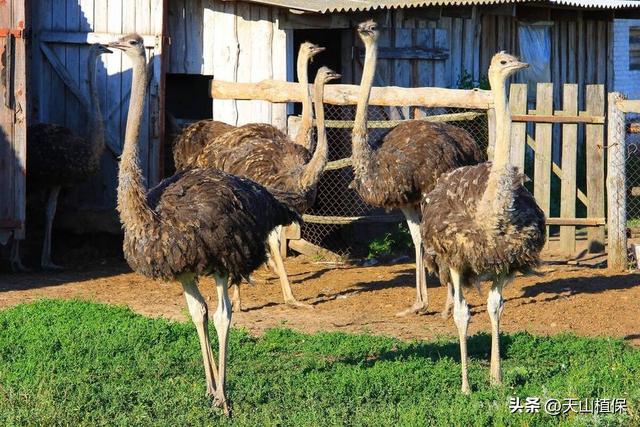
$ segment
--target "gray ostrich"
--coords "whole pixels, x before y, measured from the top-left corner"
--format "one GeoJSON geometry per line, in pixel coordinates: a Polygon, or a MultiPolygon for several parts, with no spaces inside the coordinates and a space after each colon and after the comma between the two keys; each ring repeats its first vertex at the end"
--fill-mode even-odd
{"type": "Polygon", "coordinates": [[[462,129],[448,124],[413,120],[407,121],[397,126],[385,135],[378,147],[374,148],[368,143],[367,120],[368,103],[375,73],[378,31],[375,22],[367,21],[359,25],[357,31],[365,46],[365,58],[352,136],[352,159],[355,178],[351,186],[365,202],[373,206],[389,209],[400,208],[405,215],[415,248],[416,258],[416,300],[412,307],[398,314],[422,313],[426,311],[428,302],[425,271],[423,263],[423,248],[420,232],[420,197],[433,189],[438,178],[442,174],[462,166],[471,165],[487,160],[485,156],[469,133],[462,129]]]}
{"type": "Polygon", "coordinates": [[[509,76],[528,65],[501,51],[492,59],[489,75],[497,118],[495,152],[493,161],[474,166],[462,167],[441,177],[432,192],[427,195],[421,205],[422,215],[421,233],[426,247],[431,247],[442,262],[449,267],[454,290],[454,320],[459,333],[462,371],[462,392],[470,393],[467,371],[467,351],[466,340],[470,311],[464,297],[462,287],[467,286],[473,281],[491,279],[493,283],[487,299],[487,310],[492,324],[491,379],[494,384],[501,383],[501,373],[499,347],[499,326],[504,302],[501,291],[517,271],[525,271],[539,263],[539,253],[545,244],[545,216],[523,184],[525,177],[510,162],[510,146],[511,120],[506,93],[506,82],[509,76]]]}
{"type": "MultiPolygon", "coordinates": [[[[99,44],[95,44],[90,47],[87,63],[90,99],[88,112],[89,124],[87,138],[80,137],[66,127],[50,123],[42,123],[31,126],[27,129],[27,185],[29,190],[48,189],[49,193],[45,211],[45,232],[41,257],[41,267],[45,269],[59,269],[60,267],[51,261],[52,228],[57,206],[58,197],[62,188],[76,186],[100,171],[100,159],[105,147],[104,123],[101,113],[96,81],[96,65],[99,55],[112,52],[99,44]]],[[[13,242],[11,264],[13,271],[25,270],[20,259],[18,241],[13,242]]]]}
{"type": "MultiPolygon", "coordinates": [[[[341,76],[326,67],[322,67],[317,73],[314,83],[318,141],[313,155],[301,145],[295,143],[274,126],[266,124],[248,124],[227,132],[205,147],[194,163],[199,167],[214,167],[236,175],[246,177],[259,183],[271,190],[279,191],[279,199],[299,213],[305,212],[315,201],[317,186],[327,161],[328,151],[324,117],[323,96],[325,83],[341,76]]],[[[280,253],[280,230],[276,229],[269,237],[270,263],[279,276],[285,303],[293,307],[313,308],[311,305],[297,301],[292,292],[280,253]]],[[[235,287],[234,301],[240,309],[239,287],[235,287]]]]}
{"type": "MultiPolygon", "coordinates": [[[[174,143],[173,154],[175,167],[178,171],[193,167],[197,158],[203,151],[206,145],[213,143],[220,136],[237,127],[217,120],[202,120],[189,125],[179,134],[174,143]]],[[[305,42],[300,45],[297,62],[297,70],[299,82],[306,94],[303,100],[302,118],[295,142],[310,150],[311,131],[313,119],[312,115],[311,96],[309,92],[308,71],[308,65],[313,57],[326,49],[309,42],[305,42]]]]}
{"type": "Polygon", "coordinates": [[[155,279],[176,280],[182,284],[189,311],[198,332],[204,364],[208,393],[214,397],[214,404],[229,412],[224,389],[226,368],[227,340],[231,317],[231,305],[228,295],[228,281],[236,283],[263,263],[266,255],[265,240],[274,227],[288,224],[298,219],[298,215],[279,202],[261,186],[249,180],[233,176],[213,168],[196,169],[180,172],[164,180],[149,191],[145,189],[138,159],[138,141],[146,93],[146,62],[143,41],[139,35],[131,34],[108,46],[124,51],[133,63],[132,88],[123,149],[118,176],[118,209],[124,230],[123,249],[127,262],[136,272],[155,279]],[[208,308],[198,288],[198,276],[211,275],[215,278],[218,297],[218,306],[213,318],[219,341],[219,371],[213,358],[207,330],[208,308]]]}

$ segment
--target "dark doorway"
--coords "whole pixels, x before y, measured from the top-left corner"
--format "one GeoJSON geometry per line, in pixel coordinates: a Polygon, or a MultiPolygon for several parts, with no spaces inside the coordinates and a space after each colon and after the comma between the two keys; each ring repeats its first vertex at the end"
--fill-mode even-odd
{"type": "MultiPolygon", "coordinates": [[[[295,67],[297,59],[299,47],[303,42],[308,41],[326,48],[326,50],[317,55],[309,65],[309,74],[308,79],[312,83],[318,69],[323,66],[327,66],[340,74],[342,68],[341,59],[341,36],[342,34],[340,30],[329,30],[321,29],[319,30],[294,30],[294,80],[298,81],[297,71],[295,67]]],[[[301,104],[296,104],[294,108],[294,114],[301,114],[301,104]]],[[[337,83],[340,81],[334,81],[333,83],[337,83]]]]}

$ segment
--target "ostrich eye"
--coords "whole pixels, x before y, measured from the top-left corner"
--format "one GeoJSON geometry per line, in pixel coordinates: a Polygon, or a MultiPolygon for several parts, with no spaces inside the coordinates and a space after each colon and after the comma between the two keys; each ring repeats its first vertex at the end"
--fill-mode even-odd
{"type": "Polygon", "coordinates": [[[507,63],[507,61],[505,60],[503,60],[499,62],[503,65],[506,65],[507,63]]]}
{"type": "Polygon", "coordinates": [[[135,40],[130,40],[129,43],[130,45],[134,46],[138,44],[139,43],[135,40]]]}

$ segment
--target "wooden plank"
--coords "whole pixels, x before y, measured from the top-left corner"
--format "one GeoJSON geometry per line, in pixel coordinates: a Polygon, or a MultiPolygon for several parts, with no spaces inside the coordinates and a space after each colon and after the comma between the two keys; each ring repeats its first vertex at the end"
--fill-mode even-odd
{"type": "Polygon", "coordinates": [[[626,150],[624,124],[625,118],[624,113],[617,108],[617,103],[623,96],[618,93],[610,93],[608,97],[608,113],[609,121],[607,146],[608,146],[607,188],[608,204],[608,243],[609,247],[608,264],[609,269],[619,272],[627,270],[627,240],[626,231],[627,227],[626,184],[626,150]]]}
{"type": "MultiPolygon", "coordinates": [[[[433,73],[434,67],[433,61],[419,60],[417,63],[417,78],[414,82],[414,86],[421,87],[426,87],[434,85],[433,73]]],[[[419,47],[432,48],[434,45],[434,30],[429,28],[420,28],[416,30],[416,45],[419,47]]]]}
{"type": "Polygon", "coordinates": [[[184,59],[186,72],[190,74],[201,74],[205,68],[203,62],[206,55],[204,49],[204,24],[204,7],[203,0],[189,0],[186,5],[185,21],[184,25],[186,29],[184,59]]]}
{"type": "MultiPolygon", "coordinates": [[[[273,78],[272,52],[273,34],[273,26],[271,22],[271,9],[268,7],[252,5],[252,19],[253,23],[252,36],[252,57],[251,78],[253,82],[273,78]]],[[[272,118],[272,103],[258,100],[253,102],[253,121],[261,123],[270,123],[272,118]]]]}
{"type": "MultiPolygon", "coordinates": [[[[576,183],[577,173],[577,124],[564,124],[562,128],[562,169],[563,173],[561,179],[561,218],[573,218],[576,214],[576,193],[577,187],[576,183]]],[[[571,115],[576,115],[578,111],[578,84],[565,84],[563,94],[563,108],[564,114],[571,115]]],[[[562,252],[569,254],[575,253],[576,249],[575,225],[560,228],[560,247],[562,252]]]]}
{"type": "MultiPolygon", "coordinates": [[[[443,88],[450,87],[450,82],[446,74],[446,61],[436,61],[434,64],[434,86],[443,88]]],[[[438,28],[434,30],[434,48],[441,49],[449,49],[448,38],[448,33],[445,29],[438,28]]],[[[419,103],[414,105],[420,105],[419,103]]]]}
{"type": "Polygon", "coordinates": [[[313,258],[319,257],[320,258],[327,261],[335,261],[337,262],[343,259],[337,254],[307,241],[303,239],[298,240],[293,240],[289,241],[289,247],[295,251],[313,258]]]}
{"type": "Polygon", "coordinates": [[[87,98],[87,94],[80,88],[75,80],[71,76],[62,61],[54,51],[46,43],[41,43],[40,48],[44,55],[48,60],[49,64],[53,69],[58,79],[64,83],[66,89],[75,96],[78,101],[82,103],[84,110],[88,109],[89,105],[89,101],[87,98]]]}
{"type": "Polygon", "coordinates": [[[606,224],[606,220],[603,216],[602,218],[546,218],[546,225],[553,225],[562,226],[561,230],[568,228],[575,228],[576,226],[589,227],[598,227],[602,226],[606,224]]]}
{"type": "MultiPolygon", "coordinates": [[[[394,85],[402,87],[411,87],[412,68],[411,63],[408,59],[395,59],[393,62],[394,85]]],[[[405,28],[395,28],[395,47],[399,49],[409,48],[413,45],[412,36],[412,30],[405,28]]],[[[402,118],[409,119],[409,114],[408,107],[401,110],[393,108],[391,112],[391,119],[397,119],[402,118]]]]}
{"type": "MultiPolygon", "coordinates": [[[[587,212],[587,217],[603,217],[605,214],[604,187],[605,183],[604,168],[605,170],[603,149],[604,143],[604,125],[596,125],[590,124],[586,126],[586,130],[587,188],[588,201],[587,212]]],[[[605,107],[605,93],[603,85],[588,85],[586,89],[586,109],[589,114],[596,115],[603,115],[605,107]]],[[[587,236],[589,252],[600,252],[604,250],[605,231],[603,227],[589,230],[587,236]]]]}
{"type": "MultiPolygon", "coordinates": [[[[216,49],[214,50],[213,73],[215,78],[220,79],[224,79],[232,82],[236,81],[237,76],[238,47],[235,8],[235,3],[229,3],[215,2],[213,14],[214,16],[214,38],[216,42],[216,49]]],[[[236,126],[238,122],[238,117],[237,106],[234,100],[228,99],[219,99],[219,97],[213,96],[213,119],[222,121],[236,126]]]]}
{"type": "MultiPolygon", "coordinates": [[[[526,123],[512,123],[511,139],[512,143],[511,148],[511,162],[518,168],[520,172],[524,173],[526,145],[526,123]]],[[[527,84],[511,84],[510,89],[509,102],[512,115],[512,121],[514,115],[519,115],[526,114],[527,110],[527,84]]]]}
{"type": "Polygon", "coordinates": [[[165,142],[164,138],[165,120],[165,100],[166,72],[167,64],[164,58],[168,48],[167,25],[167,16],[165,12],[168,5],[168,0],[152,0],[149,9],[148,18],[151,32],[157,36],[157,43],[153,51],[154,55],[150,64],[153,70],[153,77],[151,83],[151,96],[149,100],[150,132],[149,150],[150,166],[148,181],[154,185],[162,179],[164,174],[164,152],[165,142]]]}
{"type": "Polygon", "coordinates": [[[183,17],[186,13],[186,5],[189,0],[174,0],[169,3],[168,19],[169,31],[171,35],[171,48],[169,51],[169,73],[187,73],[187,69],[185,65],[184,56],[184,52],[186,52],[186,34],[187,30],[185,26],[185,21],[183,17]]]}
{"type": "MultiPolygon", "coordinates": [[[[123,52],[114,49],[114,53],[106,56],[107,74],[107,101],[108,111],[115,107],[127,109],[129,104],[120,105],[123,98],[122,90],[123,52]]],[[[110,33],[122,33],[122,0],[107,0],[107,28],[110,33]]],[[[119,141],[124,141],[124,128],[120,119],[119,109],[118,113],[113,115],[111,118],[107,117],[105,127],[112,130],[118,137],[119,141]]],[[[146,158],[142,158],[143,170],[146,166],[146,158]]],[[[130,61],[126,60],[124,65],[130,69],[130,61]]]]}
{"type": "MultiPolygon", "coordinates": [[[[203,0],[202,10],[203,18],[203,61],[202,74],[204,75],[213,76],[214,72],[214,51],[216,48],[215,30],[214,25],[215,25],[214,14],[214,3],[218,0],[203,0]]],[[[239,8],[242,4],[238,3],[236,7],[239,8]]],[[[169,31],[169,36],[171,36],[171,32],[169,31]]]]}
{"type": "MultiPolygon", "coordinates": [[[[66,100],[69,95],[65,89],[67,82],[63,81],[59,76],[58,69],[55,74],[53,74],[51,79],[48,83],[50,86],[51,96],[50,98],[51,108],[49,120],[54,123],[66,126],[66,100]]],[[[52,17],[51,28],[55,30],[64,30],[66,22],[66,0],[53,0],[51,12],[52,17]]],[[[66,71],[66,52],[64,46],[58,45],[53,45],[49,47],[59,59],[63,69],[66,71]]],[[[73,81],[70,75],[68,80],[73,81]]]]}
{"type": "MultiPolygon", "coordinates": [[[[253,23],[251,19],[251,3],[239,2],[236,7],[237,21],[237,30],[239,47],[239,51],[237,73],[237,82],[251,82],[252,56],[252,51],[251,47],[252,39],[252,29],[253,23]]],[[[253,113],[253,101],[249,100],[238,100],[236,103],[238,114],[237,125],[242,125],[254,122],[253,113]]]]}
{"type": "MultiPolygon", "coordinates": [[[[534,168],[534,196],[537,202],[548,218],[550,214],[550,194],[551,174],[552,152],[552,125],[547,123],[535,123],[535,144],[536,148],[534,168]]],[[[536,114],[547,115],[553,114],[553,84],[549,83],[538,83],[536,95],[536,114]]]]}
{"type": "Polygon", "coordinates": [[[451,53],[450,61],[451,65],[451,87],[457,87],[457,83],[462,75],[463,47],[464,42],[463,39],[463,18],[452,18],[451,41],[450,39],[451,53]]]}
{"type": "Polygon", "coordinates": [[[621,99],[616,102],[616,104],[617,108],[626,113],[636,113],[640,114],[640,100],[627,100],[621,99]]]}
{"type": "MultiPolygon", "coordinates": [[[[436,48],[450,50],[451,48],[452,28],[451,30],[452,22],[452,18],[448,17],[442,17],[439,22],[439,26],[443,34],[440,37],[440,39],[437,38],[436,48]]],[[[442,87],[452,87],[455,82],[454,78],[452,78],[452,64],[453,58],[451,57],[447,60],[441,62],[444,64],[443,73],[442,87]]]]}
{"type": "MultiPolygon", "coordinates": [[[[80,125],[85,122],[88,111],[82,107],[75,97],[69,96],[66,99],[66,122],[69,127],[82,135],[85,127],[80,125]]],[[[64,47],[66,59],[65,67],[68,71],[72,79],[79,84],[82,92],[88,94],[86,80],[81,80],[80,75],[81,71],[80,54],[80,47],[68,45],[64,47]]],[[[66,15],[65,30],[70,31],[80,31],[80,12],[78,0],[72,1],[66,1],[66,15]]],[[[86,68],[86,64],[82,64],[82,68],[86,68]]]]}
{"type": "Polygon", "coordinates": [[[579,123],[600,124],[604,124],[606,119],[604,116],[582,115],[577,114],[569,116],[570,115],[555,115],[533,114],[514,114],[511,119],[515,122],[525,122],[548,123],[579,123]]]}
{"type": "MultiPolygon", "coordinates": [[[[88,30],[69,32],[68,31],[44,30],[39,33],[39,40],[50,43],[77,44],[81,45],[98,43],[103,44],[107,44],[118,40],[123,34],[120,32],[109,32],[106,30],[106,18],[107,20],[106,10],[107,0],[94,0],[93,3],[102,8],[96,10],[95,14],[96,18],[96,27],[105,29],[98,31],[92,31],[88,30]]],[[[141,34],[145,47],[152,48],[156,45],[158,41],[156,35],[145,34],[141,34]]]]}
{"type": "MultiPolygon", "coordinates": [[[[278,80],[287,81],[287,34],[284,30],[279,28],[279,22],[277,18],[277,14],[274,13],[273,23],[272,60],[272,65],[273,69],[272,74],[274,79],[278,80]]],[[[287,119],[287,104],[274,104],[272,108],[271,124],[286,133],[287,119]]]]}
{"type": "MultiPolygon", "coordinates": [[[[492,101],[490,91],[476,89],[470,90],[435,88],[404,88],[390,86],[386,87],[373,87],[371,92],[370,105],[389,106],[409,106],[442,107],[476,109],[487,109],[491,107],[492,101]]],[[[272,102],[301,102],[304,92],[297,83],[268,80],[255,83],[241,83],[216,79],[211,82],[210,88],[211,96],[217,100],[232,99],[260,99],[272,102]]],[[[336,105],[356,105],[359,85],[327,85],[325,90],[324,99],[325,103],[336,105]]]]}
{"type": "MultiPolygon", "coordinates": [[[[437,48],[415,47],[408,45],[406,47],[398,46],[398,32],[403,33],[411,30],[404,28],[396,28],[396,47],[382,47],[378,48],[378,60],[447,60],[450,56],[449,51],[444,49],[437,48]]],[[[360,58],[363,59],[365,53],[363,49],[357,49],[360,58]]],[[[406,36],[402,35],[399,40],[401,40],[406,36]]]]}

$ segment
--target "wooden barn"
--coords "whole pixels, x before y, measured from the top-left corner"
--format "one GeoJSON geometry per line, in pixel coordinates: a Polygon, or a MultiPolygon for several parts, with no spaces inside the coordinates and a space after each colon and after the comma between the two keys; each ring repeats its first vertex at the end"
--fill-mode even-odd
{"type": "MultiPolygon", "coordinates": [[[[0,2],[3,101],[0,110],[3,137],[0,141],[0,244],[14,232],[17,238],[24,237],[26,152],[26,125],[45,121],[63,124],[83,135],[87,121],[87,55],[89,43],[111,41],[123,34],[135,31],[143,35],[148,51],[151,78],[142,154],[149,186],[162,179],[171,145],[164,129],[167,113],[181,122],[211,117],[234,124],[265,121],[286,129],[288,116],[296,113],[295,106],[248,100],[211,100],[209,84],[212,79],[251,83],[265,79],[294,81],[297,46],[307,39],[327,47],[327,51],[317,57],[309,73],[325,63],[343,74],[343,83],[358,83],[363,54],[354,37],[354,25],[367,17],[375,19],[383,29],[376,85],[462,87],[481,85],[491,56],[498,50],[513,52],[532,64],[531,71],[520,79],[524,82],[553,82],[558,89],[565,83],[578,83],[581,100],[585,85],[599,83],[611,88],[615,79],[613,61],[613,26],[616,18],[637,18],[638,1],[596,0],[423,0],[419,1],[305,0],[242,1],[210,0],[8,0],[0,2]]],[[[114,210],[117,166],[125,124],[131,76],[129,60],[116,53],[102,57],[98,65],[100,98],[107,131],[108,148],[103,156],[101,176],[65,193],[56,224],[77,230],[120,230],[114,210]]],[[[557,89],[553,95],[559,102],[561,94],[557,89]]]]}

